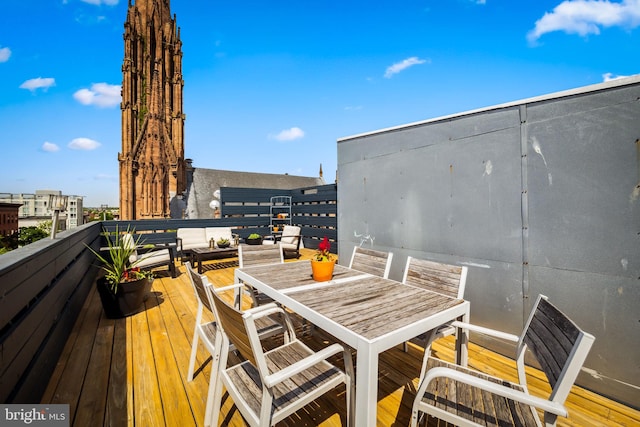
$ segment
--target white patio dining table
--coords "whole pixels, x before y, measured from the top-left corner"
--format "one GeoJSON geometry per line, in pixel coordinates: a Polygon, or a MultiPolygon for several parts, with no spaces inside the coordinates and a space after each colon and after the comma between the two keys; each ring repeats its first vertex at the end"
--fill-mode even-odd
{"type": "MultiPolygon", "coordinates": [[[[354,426],[376,426],[377,399],[378,357],[380,353],[450,321],[456,320],[469,321],[469,302],[461,299],[456,299],[423,289],[336,265],[332,281],[317,282],[312,279],[309,260],[288,263],[239,268],[235,272],[235,280],[251,286],[262,292],[337,338],[356,351],[356,380],[354,426]]],[[[467,364],[467,331],[459,329],[456,351],[457,362],[463,365],[467,364]]]]}

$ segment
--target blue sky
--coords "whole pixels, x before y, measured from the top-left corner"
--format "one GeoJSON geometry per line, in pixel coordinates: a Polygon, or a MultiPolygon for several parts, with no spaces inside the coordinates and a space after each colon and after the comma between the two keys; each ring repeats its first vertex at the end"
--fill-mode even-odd
{"type": "MultiPolygon", "coordinates": [[[[249,1],[233,0],[203,1],[173,0],[170,6],[182,31],[185,127],[185,157],[193,159],[196,167],[270,173],[316,176],[321,163],[327,183],[334,180],[337,167],[337,138],[589,85],[640,73],[640,0],[399,0],[392,2],[350,1],[249,1]]],[[[0,192],[31,193],[44,188],[85,197],[85,206],[118,205],[118,154],[121,150],[120,91],[127,0],[4,0],[0,6],[0,143],[3,153],[0,192]]]]}

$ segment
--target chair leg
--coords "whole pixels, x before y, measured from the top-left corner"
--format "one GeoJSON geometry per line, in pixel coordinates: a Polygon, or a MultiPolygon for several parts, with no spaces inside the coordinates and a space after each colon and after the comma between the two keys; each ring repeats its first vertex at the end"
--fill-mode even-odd
{"type": "Polygon", "coordinates": [[[223,381],[221,372],[226,369],[229,350],[229,342],[227,338],[216,338],[216,349],[220,348],[218,364],[216,366],[212,366],[212,375],[214,367],[216,374],[216,381],[210,381],[210,388],[212,383],[214,383],[214,389],[213,396],[211,400],[211,413],[208,420],[204,422],[206,425],[217,426],[220,413],[221,406],[223,381]]]}
{"type": "Polygon", "coordinates": [[[213,403],[216,390],[216,382],[212,376],[209,384],[207,398],[205,413],[204,423],[204,427],[210,427],[213,421],[212,418],[213,403]]]}
{"type": "MultiPolygon", "coordinates": [[[[219,375],[221,352],[221,340],[216,340],[214,353],[212,356],[212,362],[209,386],[208,390],[206,406],[204,427],[210,427],[213,422],[212,415],[214,404],[214,400],[216,396],[218,382],[220,382],[219,375]]],[[[218,409],[220,405],[218,402],[218,409]]]]}
{"type": "Polygon", "coordinates": [[[195,363],[198,345],[199,334],[198,331],[199,325],[201,324],[203,311],[203,304],[199,303],[196,317],[195,321],[194,332],[192,342],[192,348],[187,378],[188,382],[192,381],[195,367],[195,363]]]}
{"type": "Polygon", "coordinates": [[[417,378],[423,379],[426,373],[428,360],[431,352],[431,347],[432,343],[435,339],[436,334],[437,332],[437,328],[430,331],[427,335],[427,337],[424,343],[424,348],[423,361],[420,376],[417,378]]]}
{"type": "Polygon", "coordinates": [[[420,411],[418,411],[415,407],[412,411],[411,423],[411,427],[417,427],[419,421],[420,411]]]}
{"type": "Polygon", "coordinates": [[[190,383],[193,379],[194,371],[195,367],[195,363],[198,345],[198,338],[199,340],[197,329],[197,325],[194,329],[194,336],[192,342],[192,347],[188,372],[187,379],[190,383]]]}

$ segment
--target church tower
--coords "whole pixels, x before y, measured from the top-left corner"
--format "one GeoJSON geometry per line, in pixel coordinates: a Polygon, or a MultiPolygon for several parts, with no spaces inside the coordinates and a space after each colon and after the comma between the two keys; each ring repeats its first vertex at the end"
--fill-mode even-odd
{"type": "Polygon", "coordinates": [[[118,156],[120,175],[120,218],[132,220],[137,219],[169,218],[171,200],[186,191],[186,181],[184,159],[184,131],[182,57],[180,30],[177,26],[175,16],[171,18],[169,0],[136,0],[134,4],[129,0],[127,17],[124,26],[124,50],[122,92],[122,151],[118,156]]]}

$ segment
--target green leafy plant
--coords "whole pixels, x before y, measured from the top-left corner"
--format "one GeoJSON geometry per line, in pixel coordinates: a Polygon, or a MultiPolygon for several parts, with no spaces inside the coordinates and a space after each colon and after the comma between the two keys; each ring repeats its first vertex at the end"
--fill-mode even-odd
{"type": "MultiPolygon", "coordinates": [[[[101,262],[101,268],[105,273],[105,279],[112,293],[116,294],[120,283],[138,280],[144,278],[153,279],[153,272],[142,270],[135,265],[140,261],[138,259],[131,261],[132,255],[134,255],[140,242],[141,235],[132,243],[123,241],[123,234],[119,232],[117,225],[113,241],[106,230],[104,232],[107,237],[108,251],[108,255],[104,255],[87,246],[101,262]]],[[[133,234],[133,230],[127,229],[126,233],[133,234]]]]}
{"type": "Polygon", "coordinates": [[[261,235],[256,233],[253,233],[248,236],[248,239],[260,239],[262,236],[261,235]]]}
{"type": "Polygon", "coordinates": [[[217,246],[225,246],[230,245],[230,243],[229,239],[224,238],[220,238],[216,243],[219,245],[217,246]]]}

